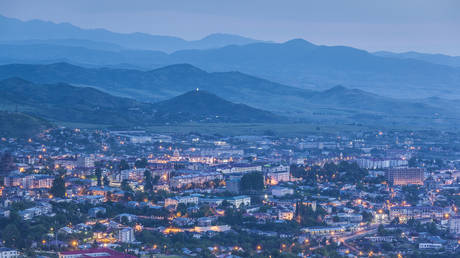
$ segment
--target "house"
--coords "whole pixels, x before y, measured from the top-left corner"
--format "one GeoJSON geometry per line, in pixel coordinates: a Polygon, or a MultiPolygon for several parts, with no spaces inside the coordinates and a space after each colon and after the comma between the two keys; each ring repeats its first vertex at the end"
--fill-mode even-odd
{"type": "Polygon", "coordinates": [[[238,208],[243,205],[244,206],[249,206],[251,203],[251,198],[248,196],[243,195],[241,196],[237,196],[226,198],[225,200],[230,203],[230,204],[236,208],[238,208]]]}
{"type": "Polygon", "coordinates": [[[287,195],[292,195],[294,192],[294,190],[290,188],[282,187],[272,187],[271,192],[274,197],[281,197],[287,195]]]}
{"type": "Polygon", "coordinates": [[[439,243],[419,243],[419,249],[439,249],[443,247],[443,245],[439,243]]]}
{"type": "Polygon", "coordinates": [[[278,219],[283,220],[292,220],[294,217],[294,212],[289,210],[279,210],[278,215],[278,219]]]}
{"type": "Polygon", "coordinates": [[[50,204],[46,203],[40,203],[40,205],[20,211],[19,214],[24,220],[28,220],[31,219],[36,216],[40,216],[45,215],[51,213],[52,209],[52,207],[50,204]]]}
{"type": "Polygon", "coordinates": [[[74,231],[72,228],[65,226],[67,227],[63,227],[58,230],[59,233],[67,234],[71,234],[75,232],[74,231]]]}
{"type": "Polygon", "coordinates": [[[91,208],[88,212],[88,215],[93,218],[96,218],[98,214],[105,214],[106,212],[106,208],[102,207],[93,207],[95,208],[91,208]]]}
{"type": "Polygon", "coordinates": [[[0,258],[15,258],[20,256],[20,254],[17,250],[9,248],[4,247],[0,247],[0,258]]]}
{"type": "Polygon", "coordinates": [[[198,197],[194,196],[176,196],[178,197],[167,198],[166,197],[164,206],[166,207],[171,206],[177,207],[178,204],[182,203],[186,205],[191,204],[198,204],[198,197]]]}

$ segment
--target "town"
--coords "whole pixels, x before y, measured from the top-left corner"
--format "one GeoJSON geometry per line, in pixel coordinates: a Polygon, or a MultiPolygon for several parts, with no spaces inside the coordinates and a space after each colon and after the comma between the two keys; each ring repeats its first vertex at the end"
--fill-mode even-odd
{"type": "Polygon", "coordinates": [[[97,256],[124,257],[323,257],[452,257],[460,255],[460,218],[457,207],[460,203],[459,187],[460,165],[460,134],[438,131],[374,130],[337,133],[318,132],[296,137],[246,135],[229,137],[216,134],[182,133],[159,134],[146,130],[121,131],[56,127],[29,138],[0,138],[0,145],[0,233],[0,257],[93,257],[97,256]]]}

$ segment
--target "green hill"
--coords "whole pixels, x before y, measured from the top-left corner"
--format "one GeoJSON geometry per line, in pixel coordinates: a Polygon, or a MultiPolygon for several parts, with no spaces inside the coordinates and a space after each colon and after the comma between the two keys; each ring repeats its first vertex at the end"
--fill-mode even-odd
{"type": "Polygon", "coordinates": [[[226,122],[259,122],[274,121],[278,119],[271,113],[239,104],[235,104],[220,98],[210,93],[187,93],[181,96],[156,104],[144,103],[131,99],[114,96],[90,87],[77,87],[62,83],[56,84],[35,84],[16,77],[0,81],[0,110],[16,110],[41,117],[51,121],[130,127],[139,126],[145,126],[164,123],[179,123],[192,121],[205,122],[211,121],[226,122]]]}
{"type": "Polygon", "coordinates": [[[197,121],[218,122],[222,121],[227,122],[236,122],[240,121],[253,122],[275,122],[280,120],[280,118],[269,112],[250,107],[243,104],[236,104],[225,100],[211,93],[197,89],[165,101],[160,102],[155,104],[159,120],[166,121],[197,121]]]}
{"type": "Polygon", "coordinates": [[[0,137],[29,137],[37,134],[42,131],[52,127],[51,123],[50,123],[43,119],[32,116],[27,114],[19,113],[14,112],[0,111],[0,137]]]}

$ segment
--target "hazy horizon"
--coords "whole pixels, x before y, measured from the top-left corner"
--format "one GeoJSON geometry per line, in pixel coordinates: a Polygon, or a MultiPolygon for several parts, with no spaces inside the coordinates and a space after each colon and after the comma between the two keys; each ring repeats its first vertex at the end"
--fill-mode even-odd
{"type": "Polygon", "coordinates": [[[460,56],[460,35],[456,32],[460,24],[460,19],[455,11],[460,9],[460,2],[447,0],[428,3],[412,0],[402,2],[398,1],[374,2],[355,0],[346,2],[329,0],[318,3],[299,1],[290,1],[284,4],[272,1],[257,1],[245,2],[237,1],[216,3],[208,0],[196,2],[180,1],[159,2],[155,1],[138,1],[134,4],[123,1],[64,1],[47,0],[38,2],[18,0],[0,4],[0,15],[25,21],[36,19],[58,23],[69,23],[85,29],[101,28],[120,33],[128,33],[139,32],[157,35],[174,36],[190,40],[200,39],[210,34],[217,33],[233,34],[265,41],[283,42],[295,38],[302,38],[315,44],[326,45],[344,45],[371,51],[386,51],[399,52],[414,51],[428,53],[437,53],[460,56]]]}

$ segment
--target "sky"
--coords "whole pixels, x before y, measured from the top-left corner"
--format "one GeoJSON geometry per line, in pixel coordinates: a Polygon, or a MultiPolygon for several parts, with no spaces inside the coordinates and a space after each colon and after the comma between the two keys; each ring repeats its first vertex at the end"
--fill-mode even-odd
{"type": "Polygon", "coordinates": [[[103,28],[116,32],[141,32],[160,35],[178,36],[189,40],[198,39],[212,33],[231,33],[263,40],[282,42],[294,38],[302,38],[316,44],[331,45],[345,45],[372,51],[384,50],[397,52],[412,51],[431,53],[441,53],[460,56],[460,0],[229,0],[62,0],[1,0],[0,5],[0,15],[25,20],[37,19],[58,22],[68,22],[83,28],[103,28]]]}

